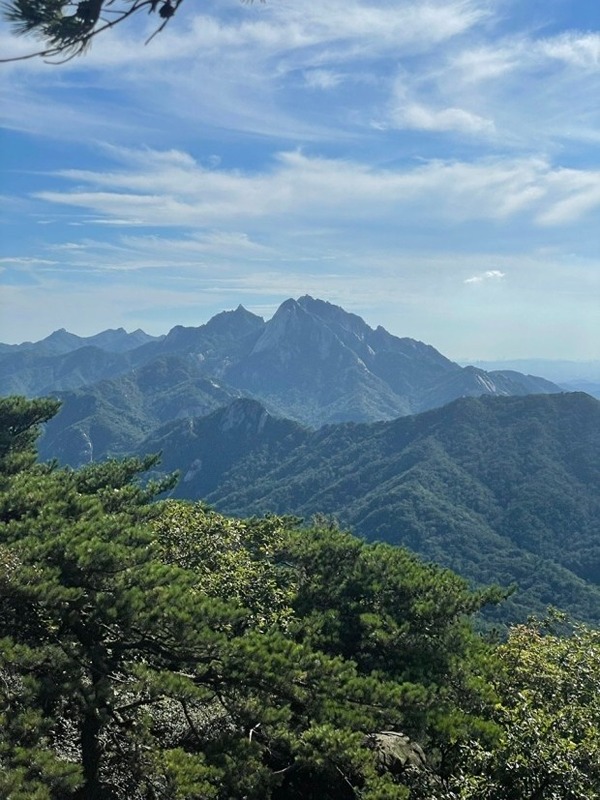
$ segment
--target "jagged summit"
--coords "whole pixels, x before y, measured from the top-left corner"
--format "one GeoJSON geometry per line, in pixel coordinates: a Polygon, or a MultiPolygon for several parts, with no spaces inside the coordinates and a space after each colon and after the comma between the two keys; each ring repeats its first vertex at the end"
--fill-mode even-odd
{"type": "Polygon", "coordinates": [[[234,310],[224,311],[214,316],[208,321],[204,327],[206,331],[228,334],[234,336],[243,336],[261,327],[264,323],[263,318],[254,314],[246,309],[241,304],[234,310]]]}
{"type": "MultiPolygon", "coordinates": [[[[37,394],[88,386],[96,380],[124,376],[144,365],[149,365],[148,375],[154,374],[151,365],[166,354],[189,360],[194,370],[173,370],[185,383],[198,376],[263,402],[271,412],[313,426],[344,421],[369,421],[390,419],[441,406],[461,396],[504,395],[557,392],[559,387],[541,379],[508,371],[487,372],[475,367],[461,367],[429,345],[410,338],[395,336],[379,326],[373,330],[362,318],[335,304],[307,295],[285,300],[267,322],[241,305],[213,316],[206,324],[195,327],[174,326],[166,337],[154,338],[139,330],[129,335],[122,329],[108,330],[91,337],[78,337],[63,330],[54,332],[45,342],[25,348],[0,349],[0,392],[37,394]]],[[[164,386],[164,368],[156,368],[157,385],[164,386]]],[[[152,379],[143,390],[152,393],[152,379]]]]}
{"type": "Polygon", "coordinates": [[[345,310],[339,306],[322,300],[313,298],[309,294],[298,299],[298,304],[304,309],[328,324],[336,326],[340,329],[354,334],[360,338],[364,338],[372,330],[361,317],[345,310]]]}
{"type": "MultiPolygon", "coordinates": [[[[311,313],[298,301],[290,299],[282,303],[272,318],[265,326],[250,355],[255,356],[260,353],[270,352],[277,362],[281,364],[289,364],[292,359],[301,358],[304,353],[310,352],[311,357],[315,349],[321,358],[326,357],[334,345],[332,332],[318,317],[311,313]]],[[[301,362],[296,365],[301,368],[301,362]]]]}
{"type": "Polygon", "coordinates": [[[207,350],[212,350],[219,340],[235,341],[262,329],[264,321],[261,317],[248,311],[241,304],[234,310],[224,311],[218,313],[201,326],[185,326],[179,325],[172,328],[165,338],[160,348],[164,351],[186,350],[204,356],[207,350]]]}

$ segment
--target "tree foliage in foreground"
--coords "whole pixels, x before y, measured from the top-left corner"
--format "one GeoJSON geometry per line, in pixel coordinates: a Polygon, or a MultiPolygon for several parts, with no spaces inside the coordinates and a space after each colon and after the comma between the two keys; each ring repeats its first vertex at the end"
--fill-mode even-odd
{"type": "Polygon", "coordinates": [[[288,531],[280,518],[237,523],[194,505],[151,502],[164,485],[142,485],[137,478],[153,460],[108,461],[76,471],[33,463],[32,439],[36,425],[55,410],[53,403],[7,399],[0,404],[0,426],[5,431],[0,496],[1,573],[0,656],[2,732],[0,742],[0,794],[12,798],[217,798],[404,797],[408,787],[392,771],[380,768],[377,753],[367,736],[387,729],[433,741],[447,736],[438,716],[458,713],[464,726],[460,694],[447,689],[447,681],[468,682],[468,655],[474,639],[460,618],[484,600],[469,593],[461,580],[388,547],[378,570],[376,551],[346,534],[288,531]],[[373,644],[378,637],[407,650],[404,666],[398,658],[386,667],[373,644]],[[457,652],[417,668],[416,661],[451,641],[457,652]],[[384,570],[398,593],[395,601],[384,579],[384,570]],[[328,587],[332,577],[337,583],[336,593],[328,587]],[[352,659],[355,644],[362,652],[352,659]]]}
{"type": "Polygon", "coordinates": [[[95,36],[123,22],[130,17],[144,11],[151,14],[156,14],[159,19],[155,34],[162,30],[177,11],[183,0],[75,0],[10,0],[4,4],[3,16],[13,25],[14,32],[19,35],[34,35],[45,43],[42,49],[25,57],[62,57],[69,59],[86,51],[95,36]]]}
{"type": "Polygon", "coordinates": [[[464,782],[461,796],[481,800],[502,800],[513,797],[522,800],[595,800],[600,797],[600,631],[576,624],[568,634],[557,634],[552,628],[564,627],[564,615],[555,613],[547,622],[534,622],[513,628],[507,641],[498,650],[500,669],[494,679],[500,699],[492,712],[503,733],[492,751],[476,747],[472,749],[471,776],[464,782]]]}
{"type": "Polygon", "coordinates": [[[582,628],[566,639],[518,627],[506,643],[495,649],[473,634],[467,616],[500,596],[494,591],[471,593],[460,578],[389,545],[368,545],[329,526],[305,531],[284,517],[232,521],[200,505],[153,499],[166,485],[139,482],[153,459],[110,461],[75,470],[34,463],[36,428],[57,410],[52,400],[0,399],[0,796],[13,800],[295,800],[401,800],[591,798],[598,778],[598,686],[600,679],[597,635],[582,628]]]}

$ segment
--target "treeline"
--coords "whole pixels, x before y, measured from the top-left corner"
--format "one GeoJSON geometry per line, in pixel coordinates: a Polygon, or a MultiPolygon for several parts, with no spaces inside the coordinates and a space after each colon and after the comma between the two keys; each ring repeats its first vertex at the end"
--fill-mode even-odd
{"type": "Polygon", "coordinates": [[[156,499],[173,481],[144,482],[143,474],[154,466],[153,458],[110,461],[75,470],[36,462],[35,443],[39,426],[58,411],[54,400],[0,399],[0,795],[8,800],[347,800],[483,800],[600,798],[600,633],[554,615],[552,622],[515,627],[501,644],[478,636],[469,620],[486,605],[503,602],[503,593],[495,588],[474,592],[454,573],[423,562],[403,548],[367,543],[324,523],[306,531],[293,518],[270,516],[241,521],[224,517],[200,503],[156,499]]]}

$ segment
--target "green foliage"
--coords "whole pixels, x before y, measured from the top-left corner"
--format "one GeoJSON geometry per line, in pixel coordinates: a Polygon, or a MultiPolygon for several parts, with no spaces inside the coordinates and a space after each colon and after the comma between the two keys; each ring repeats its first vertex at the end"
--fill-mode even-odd
{"type": "MultiPolygon", "coordinates": [[[[0,497],[1,566],[0,673],[2,678],[0,760],[7,797],[18,797],[16,786],[25,786],[29,796],[75,798],[291,797],[341,798],[376,789],[396,796],[397,777],[378,770],[376,756],[364,743],[368,733],[405,724],[420,715],[413,709],[429,689],[373,671],[374,655],[352,660],[348,627],[330,642],[312,635],[317,610],[301,610],[311,592],[306,561],[297,540],[306,534],[286,531],[283,520],[271,518],[246,522],[227,520],[201,506],[150,501],[164,486],[139,484],[138,474],[154,464],[154,459],[113,461],[74,470],[34,465],[25,457],[22,470],[6,473],[0,497]]],[[[6,452],[27,454],[39,416],[23,405],[23,425],[12,424],[6,452]]],[[[357,550],[352,539],[339,533],[338,554],[357,550]]],[[[310,552],[320,549],[318,533],[306,537],[310,552]]],[[[6,415],[17,415],[14,406],[4,401],[6,415]]],[[[356,581],[349,571],[341,583],[356,581]]],[[[330,563],[325,546],[323,569],[330,563]]]]}
{"type": "Polygon", "coordinates": [[[468,758],[471,775],[463,782],[459,797],[471,800],[503,800],[508,797],[523,800],[595,800],[600,797],[600,632],[577,624],[567,636],[564,632],[564,615],[556,616],[547,623],[532,622],[512,629],[508,641],[498,648],[501,666],[495,680],[500,700],[494,710],[494,716],[504,733],[494,750],[475,747],[468,758]],[[560,622],[561,634],[551,632],[560,622]]]}
{"type": "Polygon", "coordinates": [[[468,590],[466,582],[449,571],[423,562],[404,549],[383,544],[367,544],[346,533],[329,529],[292,532],[287,545],[287,556],[301,571],[295,608],[297,613],[295,636],[328,655],[355,661],[360,674],[395,683],[399,695],[402,713],[400,729],[423,744],[433,766],[444,772],[451,752],[459,742],[481,737],[488,741],[494,740],[495,728],[481,713],[494,694],[488,682],[489,650],[466,622],[466,618],[487,604],[499,602],[504,594],[495,588],[477,594],[468,590]]]}
{"type": "Polygon", "coordinates": [[[284,627],[292,612],[290,604],[295,590],[294,573],[275,561],[274,557],[281,549],[284,537],[282,519],[275,517],[242,521],[224,517],[200,503],[194,504],[170,500],[162,503],[160,516],[154,522],[162,561],[194,571],[197,590],[211,597],[237,602],[251,612],[253,625],[262,631],[274,624],[284,627]]]}
{"type": "Polygon", "coordinates": [[[45,399],[29,401],[22,397],[16,396],[2,399],[0,403],[0,479],[6,479],[6,477],[30,466],[35,462],[37,456],[34,446],[40,431],[40,425],[50,419],[57,413],[59,405],[56,401],[45,399]]]}
{"type": "Polygon", "coordinates": [[[474,633],[468,616],[503,597],[497,589],[472,593],[464,580],[397,547],[362,542],[321,518],[324,528],[300,529],[291,518],[227,519],[203,505],[153,499],[167,484],[143,483],[140,473],[155,466],[155,458],[111,461],[76,470],[34,463],[33,442],[38,425],[56,406],[39,401],[0,400],[0,419],[5,421],[0,479],[0,795],[10,800],[350,800],[537,800],[591,800],[599,796],[600,642],[597,632],[578,626],[566,637],[533,625],[515,628],[506,642],[493,648],[474,633]]]}

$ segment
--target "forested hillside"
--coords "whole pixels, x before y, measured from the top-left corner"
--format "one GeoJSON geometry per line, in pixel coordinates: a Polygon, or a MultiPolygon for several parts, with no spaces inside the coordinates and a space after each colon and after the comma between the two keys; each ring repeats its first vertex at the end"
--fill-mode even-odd
{"type": "Polygon", "coordinates": [[[512,629],[502,645],[476,635],[468,619],[484,606],[503,601],[496,589],[474,592],[454,573],[422,562],[403,548],[368,543],[328,527],[302,529],[285,516],[231,520],[198,504],[154,499],[174,482],[146,483],[142,473],[155,465],[154,459],[111,461],[74,470],[36,462],[35,440],[39,426],[58,410],[54,401],[13,398],[0,400],[0,792],[8,800],[294,800],[414,800],[597,799],[600,795],[600,640],[596,632],[561,618],[512,629]]]}
{"type": "Polygon", "coordinates": [[[540,611],[552,602],[587,620],[600,621],[600,403],[583,393],[515,398],[465,398],[440,409],[390,422],[328,426],[314,432],[271,417],[257,404],[244,400],[203,419],[172,424],[146,441],[139,452],[162,452],[166,470],[181,469],[183,479],[174,491],[180,497],[207,499],[222,511],[243,516],[267,512],[294,513],[308,519],[318,512],[330,516],[359,535],[406,546],[437,563],[445,564],[477,583],[518,584],[519,590],[503,607],[502,614],[524,619],[532,611],[540,611]]]}
{"type": "Polygon", "coordinates": [[[102,381],[90,389],[84,388],[58,393],[62,404],[61,412],[48,423],[40,448],[43,457],[60,459],[61,463],[76,465],[97,461],[115,454],[125,455],[131,452],[153,431],[166,421],[205,415],[227,404],[240,395],[239,391],[205,377],[194,361],[173,354],[165,354],[156,358],[149,364],[137,368],[120,377],[102,381]]]}

